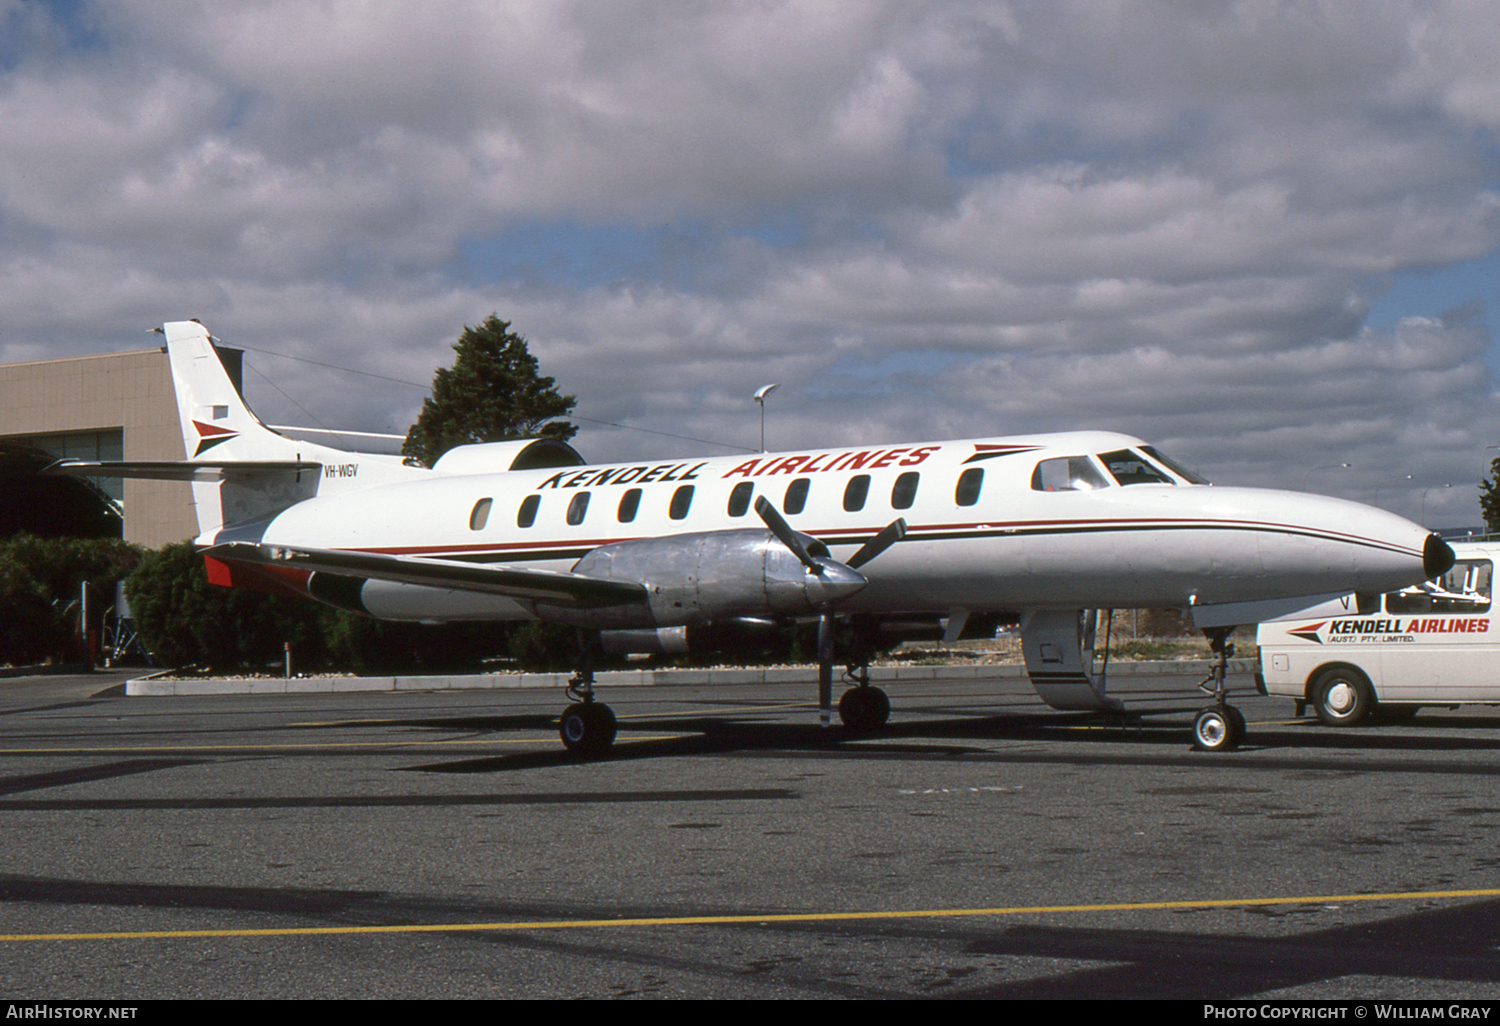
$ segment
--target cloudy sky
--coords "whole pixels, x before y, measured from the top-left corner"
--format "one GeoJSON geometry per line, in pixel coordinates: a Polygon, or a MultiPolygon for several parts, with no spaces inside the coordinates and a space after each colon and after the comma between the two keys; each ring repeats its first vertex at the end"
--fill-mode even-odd
{"type": "Polygon", "coordinates": [[[403,433],[458,331],[498,311],[578,403],[580,450],[595,460],[732,452],[759,444],[754,388],[781,381],[768,406],[768,446],[790,448],[1104,427],[1148,437],[1218,482],[1308,488],[1379,504],[1436,526],[1478,522],[1475,485],[1500,439],[1493,318],[1500,298],[1500,22],[1484,0],[989,0],[582,0],[0,1],[0,362],[145,347],[152,324],[196,316],[227,344],[247,349],[246,392],[264,420],[403,433]]]}

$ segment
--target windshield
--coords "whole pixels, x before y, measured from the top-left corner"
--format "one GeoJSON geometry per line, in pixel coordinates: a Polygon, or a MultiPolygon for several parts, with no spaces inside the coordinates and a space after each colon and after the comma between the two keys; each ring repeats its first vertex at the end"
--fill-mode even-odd
{"type": "Polygon", "coordinates": [[[1140,484],[1177,484],[1173,479],[1134,450],[1124,449],[1100,454],[1099,459],[1119,484],[1125,486],[1140,484]]]}
{"type": "Polygon", "coordinates": [[[1120,485],[1155,484],[1178,485],[1179,479],[1194,484],[1208,484],[1206,480],[1164,456],[1150,446],[1142,446],[1138,449],[1125,449],[1099,454],[1098,458],[1120,485]],[[1163,467],[1175,474],[1175,478],[1162,469],[1163,467]]]}
{"type": "Polygon", "coordinates": [[[1192,484],[1209,484],[1210,482],[1197,473],[1187,469],[1179,462],[1165,455],[1152,446],[1142,446],[1141,451],[1173,473],[1192,484]]]}

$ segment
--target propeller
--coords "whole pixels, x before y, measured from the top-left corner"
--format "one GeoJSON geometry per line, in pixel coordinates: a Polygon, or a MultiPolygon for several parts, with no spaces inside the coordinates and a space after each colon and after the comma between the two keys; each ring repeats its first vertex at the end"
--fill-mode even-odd
{"type": "Polygon", "coordinates": [[[856,570],[874,559],[906,535],[908,523],[901,517],[885,527],[856,551],[846,563],[811,554],[803,541],[804,536],[794,531],[771,503],[763,496],[758,496],[754,505],[755,511],[777,539],[788,548],[811,573],[828,581],[823,590],[826,597],[819,605],[817,652],[819,668],[819,707],[821,724],[826,727],[832,724],[832,670],[834,651],[835,614],[833,610],[834,603],[862,588],[868,581],[856,570]],[[845,586],[854,583],[855,578],[859,584],[851,590],[845,586]]]}
{"type": "Polygon", "coordinates": [[[903,539],[908,529],[908,524],[904,518],[900,518],[885,527],[873,538],[867,542],[847,561],[846,566],[856,569],[869,562],[885,551],[891,545],[903,539]]]}

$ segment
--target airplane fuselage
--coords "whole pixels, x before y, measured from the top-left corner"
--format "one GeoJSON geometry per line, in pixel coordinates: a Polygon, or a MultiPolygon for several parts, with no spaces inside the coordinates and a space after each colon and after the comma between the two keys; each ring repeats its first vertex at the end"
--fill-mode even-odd
{"type": "MultiPolygon", "coordinates": [[[[220,531],[203,542],[239,541],[564,570],[601,547],[710,532],[765,531],[752,509],[754,496],[766,496],[795,530],[825,542],[836,559],[845,557],[898,516],[907,520],[907,534],[870,568],[868,586],[838,604],[844,613],[1051,608],[1190,606],[1344,590],[1381,591],[1405,585],[1421,572],[1427,532],[1385,511],[1318,495],[1198,484],[1133,437],[1104,432],[1073,433],[447,476],[429,471],[395,483],[361,486],[358,456],[330,476],[326,467],[317,494],[251,529],[220,531]]],[[[364,586],[361,604],[370,614],[399,619],[505,619],[537,615],[535,605],[499,596],[372,580],[364,586]]]]}

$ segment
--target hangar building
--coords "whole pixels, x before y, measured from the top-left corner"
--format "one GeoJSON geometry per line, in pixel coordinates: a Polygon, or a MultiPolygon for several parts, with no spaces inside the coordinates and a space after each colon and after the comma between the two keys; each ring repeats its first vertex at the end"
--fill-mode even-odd
{"type": "MultiPolygon", "coordinates": [[[[59,458],[146,460],[182,460],[185,456],[168,359],[164,349],[153,348],[109,354],[6,364],[0,364],[0,444],[33,446],[59,458]]],[[[123,510],[123,539],[153,548],[194,537],[197,533],[190,485],[186,483],[129,479],[99,479],[98,484],[123,510]]],[[[223,348],[218,351],[237,388],[240,384],[242,352],[223,348]]]]}

